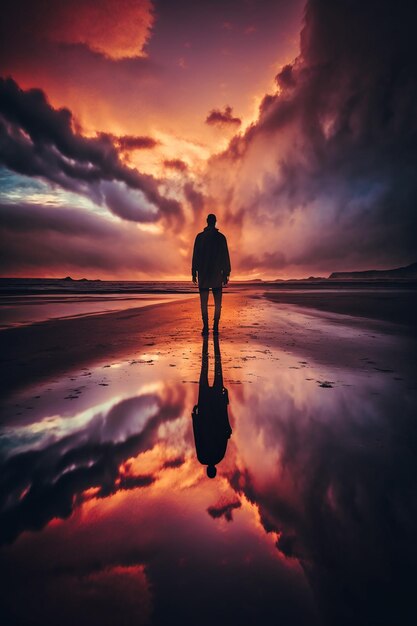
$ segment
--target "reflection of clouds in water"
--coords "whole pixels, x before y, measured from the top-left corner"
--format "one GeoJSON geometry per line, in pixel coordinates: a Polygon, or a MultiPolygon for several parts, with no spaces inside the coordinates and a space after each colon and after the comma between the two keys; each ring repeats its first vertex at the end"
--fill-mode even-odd
{"type": "MultiPolygon", "coordinates": [[[[111,387],[100,388],[100,395],[118,389],[112,400],[85,410],[88,419],[61,417],[73,426],[51,442],[46,433],[40,449],[11,456],[2,469],[2,484],[14,485],[3,503],[3,538],[12,539],[25,529],[42,528],[52,517],[71,517],[64,522],[50,522],[43,532],[23,535],[9,549],[26,564],[32,553],[44,569],[45,580],[50,578],[44,546],[62,569],[69,568],[87,581],[99,567],[99,579],[135,580],[157,596],[156,623],[163,623],[170,609],[181,603],[178,615],[183,624],[192,623],[202,604],[209,606],[200,623],[213,623],[219,609],[231,624],[248,616],[261,623],[272,610],[285,624],[314,624],[316,620],[308,583],[325,618],[336,624],[367,623],[394,623],[392,597],[404,597],[405,608],[415,553],[413,535],[417,514],[415,507],[415,447],[410,420],[415,411],[413,391],[400,396],[392,378],[379,372],[328,367],[273,349],[274,362],[265,352],[230,344],[223,355],[226,376],[239,364],[240,386],[225,377],[230,394],[234,432],[226,457],[219,466],[219,478],[212,486],[195,459],[190,411],[198,386],[180,384],[184,373],[167,369],[172,356],[161,357],[157,367],[143,368],[139,395],[134,366],[127,365],[119,384],[115,378],[111,387]],[[147,578],[129,574],[122,568],[142,566],[147,578]],[[333,389],[319,388],[318,380],[333,380],[333,389]],[[82,554],[69,554],[75,545],[82,554]]],[[[200,368],[200,347],[197,343],[190,364],[194,379],[200,368]]],[[[72,589],[72,578],[61,583],[72,589]]]]}
{"type": "Polygon", "coordinates": [[[120,475],[120,465],[127,459],[153,446],[157,439],[158,427],[164,422],[177,419],[181,412],[184,400],[183,388],[166,386],[160,395],[148,394],[126,399],[113,405],[108,411],[99,412],[82,428],[48,444],[42,449],[23,452],[11,457],[3,463],[1,483],[2,490],[1,507],[2,540],[11,541],[23,530],[41,528],[53,517],[69,517],[75,503],[82,492],[93,487],[98,488],[98,496],[105,496],[121,488],[129,489],[138,486],[145,486],[153,481],[152,477],[120,475]]]}
{"type": "MultiPolygon", "coordinates": [[[[152,624],[195,624],[197,615],[199,624],[231,623],[265,623],[280,602],[279,610],[283,623],[290,625],[315,624],[311,595],[300,567],[280,557],[271,537],[265,534],[260,526],[256,509],[245,498],[241,498],[241,506],[235,510],[232,524],[223,518],[213,519],[207,512],[211,505],[237,500],[227,481],[189,480],[198,466],[185,463],[181,468],[165,472],[163,482],[171,472],[171,481],[166,483],[162,498],[160,482],[145,490],[119,491],[107,498],[87,501],[73,513],[70,519],[50,524],[43,532],[24,537],[13,544],[7,554],[6,565],[22,561],[36,564],[37,578],[42,577],[44,588],[49,589],[49,579],[59,580],[71,595],[71,580],[66,580],[67,573],[75,573],[83,580],[93,572],[100,572],[103,577],[116,566],[123,568],[141,565],[146,578],[146,586],[151,592],[154,609],[152,624]],[[181,482],[186,487],[178,488],[178,474],[181,482]],[[53,553],[53,569],[48,560],[53,553]]],[[[55,623],[62,623],[58,618],[65,609],[56,607],[55,623]]],[[[45,598],[45,591],[40,588],[40,597],[45,598]]],[[[139,603],[143,592],[139,584],[139,603]]]]}
{"type": "Polygon", "coordinates": [[[225,501],[221,501],[215,505],[208,507],[207,512],[213,519],[217,519],[223,517],[228,521],[233,521],[233,510],[238,509],[242,506],[240,500],[235,500],[230,502],[225,501]]]}
{"type": "Polygon", "coordinates": [[[20,590],[20,599],[13,608],[13,615],[18,615],[18,621],[6,617],[5,624],[19,624],[28,623],[26,619],[29,613],[32,626],[45,626],[49,625],[72,626],[76,624],[87,624],[91,626],[113,626],[117,624],[133,624],[137,626],[150,623],[150,617],[152,606],[152,597],[143,565],[126,565],[112,564],[103,568],[96,567],[82,568],[51,573],[47,568],[39,567],[41,557],[33,574],[30,585],[31,593],[25,593],[24,580],[20,590]]]}
{"type": "Polygon", "coordinates": [[[415,463],[417,449],[413,421],[416,408],[411,395],[390,393],[393,383],[380,374],[361,381],[352,372],[338,371],[337,376],[355,385],[354,389],[342,387],[324,391],[312,383],[303,398],[297,391],[297,376],[275,378],[276,389],[246,387],[243,401],[235,411],[240,415],[236,438],[241,470],[236,469],[229,474],[230,484],[258,505],[264,530],[281,533],[276,546],[283,554],[300,560],[327,618],[338,623],[394,623],[398,608],[398,597],[408,598],[416,555],[415,527],[417,523],[415,463]]]}
{"type": "Polygon", "coordinates": [[[42,448],[55,440],[79,431],[87,427],[94,418],[102,418],[120,399],[116,397],[72,416],[58,415],[49,415],[39,420],[24,426],[12,428],[13,427],[4,428],[1,433],[2,451],[7,456],[11,453],[15,454],[24,451],[42,448]]]}

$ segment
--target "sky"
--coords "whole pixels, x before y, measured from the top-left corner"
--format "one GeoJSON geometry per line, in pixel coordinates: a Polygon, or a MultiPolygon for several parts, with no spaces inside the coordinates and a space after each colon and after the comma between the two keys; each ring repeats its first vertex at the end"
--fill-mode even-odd
{"type": "Polygon", "coordinates": [[[188,279],[194,236],[204,228],[206,214],[216,212],[219,228],[228,238],[234,278],[285,278],[329,275],[333,271],[396,267],[416,261],[417,71],[413,2],[383,0],[233,0],[17,0],[6,2],[0,32],[0,275],[116,279],[188,279]]]}

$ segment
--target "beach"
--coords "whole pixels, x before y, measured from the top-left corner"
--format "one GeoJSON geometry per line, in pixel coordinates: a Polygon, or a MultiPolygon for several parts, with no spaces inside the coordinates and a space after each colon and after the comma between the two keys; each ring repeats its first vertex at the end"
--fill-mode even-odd
{"type": "MultiPolygon", "coordinates": [[[[416,296],[408,290],[350,293],[265,289],[261,284],[224,290],[219,346],[224,387],[228,389],[228,412],[232,434],[214,480],[209,479],[196,456],[191,414],[198,401],[203,351],[198,295],[190,290],[164,302],[144,301],[137,307],[88,313],[15,326],[0,331],[2,392],[0,442],[1,487],[1,560],[9,576],[4,585],[4,614],[24,624],[30,611],[32,623],[73,624],[80,612],[92,616],[92,623],[169,623],[173,610],[180,624],[212,624],[218,615],[235,623],[261,623],[277,610],[284,624],[385,623],[412,614],[417,512],[415,507],[416,461],[415,415],[417,407],[415,326],[411,314],[398,315],[399,310],[411,311],[416,296]],[[73,597],[73,607],[63,599],[73,597]]],[[[209,381],[213,381],[215,345],[209,335],[209,381]]]]}

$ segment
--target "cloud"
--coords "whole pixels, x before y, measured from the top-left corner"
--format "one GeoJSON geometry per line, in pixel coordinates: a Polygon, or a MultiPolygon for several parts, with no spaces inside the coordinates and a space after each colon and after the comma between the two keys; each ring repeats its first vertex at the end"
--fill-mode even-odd
{"type": "Polygon", "coordinates": [[[185,457],[183,456],[177,456],[177,457],[170,459],[166,460],[163,464],[163,469],[170,468],[177,468],[182,466],[185,462],[185,457]]]}
{"type": "Polygon", "coordinates": [[[206,206],[207,199],[202,191],[198,187],[198,186],[190,181],[189,181],[184,184],[183,190],[184,196],[190,205],[192,209],[193,217],[193,225],[196,226],[199,224],[199,220],[201,220],[203,211],[206,206]]]}
{"type": "Polygon", "coordinates": [[[307,271],[395,265],[414,261],[417,240],[417,180],[412,170],[417,157],[417,89],[414,77],[417,65],[412,27],[414,11],[412,3],[403,3],[394,9],[391,0],[360,2],[309,0],[306,6],[304,26],[300,37],[300,53],[293,63],[287,64],[277,73],[278,92],[263,97],[258,118],[244,134],[234,137],[224,154],[211,160],[208,175],[210,193],[223,203],[231,217],[243,215],[241,242],[247,256],[252,255],[258,267],[269,268],[272,255],[285,254],[286,267],[307,271]]]}
{"type": "Polygon", "coordinates": [[[116,215],[123,217],[123,219],[142,223],[158,221],[160,216],[155,206],[148,202],[143,192],[129,189],[125,183],[113,182],[106,181],[101,184],[101,188],[105,201],[106,206],[116,215]]]}
{"type": "Polygon", "coordinates": [[[122,151],[129,151],[147,149],[151,149],[161,144],[160,142],[151,137],[144,136],[140,136],[122,135],[123,136],[114,137],[114,140],[118,148],[122,151]]]}
{"type": "Polygon", "coordinates": [[[0,204],[0,232],[2,243],[0,251],[0,258],[3,275],[62,275],[73,272],[80,275],[121,276],[127,277],[132,275],[145,277],[151,274],[168,274],[179,264],[176,240],[167,241],[160,235],[142,231],[124,222],[118,222],[81,208],[43,206],[32,204],[0,204]],[[159,253],[164,249],[164,254],[159,253]]]}
{"type": "Polygon", "coordinates": [[[211,110],[207,116],[205,122],[209,125],[215,125],[222,126],[226,125],[231,126],[241,126],[241,119],[233,116],[232,111],[232,107],[226,106],[224,110],[216,109],[211,110]]]}
{"type": "Polygon", "coordinates": [[[164,160],[164,166],[167,168],[176,170],[182,172],[184,172],[188,170],[188,166],[183,160],[179,159],[166,159],[168,160],[164,160]]]}
{"type": "Polygon", "coordinates": [[[238,264],[238,268],[243,271],[262,269],[262,270],[269,269],[281,269],[286,267],[286,257],[281,251],[277,251],[273,253],[266,252],[258,256],[254,255],[240,256],[238,264]]]}
{"type": "Polygon", "coordinates": [[[159,193],[157,180],[123,164],[109,134],[101,134],[93,138],[87,138],[75,130],[76,123],[69,109],[54,109],[48,102],[44,93],[38,89],[24,91],[20,89],[14,79],[0,79],[0,162],[10,169],[29,176],[39,176],[53,184],[57,184],[66,189],[87,195],[97,203],[105,203],[108,196],[115,198],[124,184],[125,197],[130,191],[141,192],[147,201],[136,212],[132,210],[132,202],[139,200],[138,192],[123,203],[110,202],[107,207],[122,218],[134,221],[155,221],[164,216],[170,222],[181,223],[183,218],[180,204],[175,200],[164,197],[159,193]],[[153,205],[153,211],[146,212],[149,205],[153,205]],[[115,184],[114,192],[110,193],[110,187],[115,184]]]}
{"type": "Polygon", "coordinates": [[[145,45],[149,37],[154,18],[153,9],[151,0],[71,0],[71,2],[57,3],[52,1],[48,2],[53,13],[56,6],[56,14],[53,18],[53,30],[49,32],[49,36],[58,42],[67,43],[83,43],[87,45],[93,50],[114,59],[138,56],[142,54],[145,45]]]}
{"type": "Polygon", "coordinates": [[[33,47],[34,42],[51,41],[61,44],[83,44],[93,51],[112,59],[118,59],[143,55],[154,21],[153,5],[151,0],[68,0],[64,2],[58,2],[54,0],[39,0],[35,2],[28,0],[16,0],[5,9],[5,22],[2,34],[9,40],[10,34],[7,27],[12,26],[18,40],[24,45],[30,42],[33,47]]]}
{"type": "Polygon", "coordinates": [[[288,88],[295,87],[296,83],[294,76],[293,70],[293,66],[291,64],[287,64],[282,68],[276,76],[276,81],[279,87],[283,89],[288,88]]]}
{"type": "Polygon", "coordinates": [[[145,394],[129,398],[116,403],[105,413],[98,412],[85,427],[40,449],[17,454],[2,462],[0,512],[1,529],[0,543],[14,541],[24,530],[41,528],[55,517],[66,518],[70,516],[74,507],[83,500],[83,492],[93,487],[97,489],[96,497],[105,497],[117,491],[150,486],[156,479],[151,475],[130,475],[121,467],[126,460],[152,448],[156,441],[158,428],[163,423],[176,419],[181,413],[184,400],[183,391],[165,389],[161,394],[145,394]]]}

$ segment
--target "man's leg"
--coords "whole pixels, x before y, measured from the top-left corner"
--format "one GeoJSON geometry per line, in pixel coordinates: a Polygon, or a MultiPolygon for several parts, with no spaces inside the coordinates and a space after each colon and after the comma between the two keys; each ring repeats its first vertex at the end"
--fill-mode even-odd
{"type": "Polygon", "coordinates": [[[223,389],[223,383],[222,368],[219,338],[215,333],[213,339],[214,349],[215,369],[214,378],[214,382],[213,387],[216,388],[222,395],[223,389]]]}
{"type": "Polygon", "coordinates": [[[199,398],[204,396],[205,390],[209,388],[208,375],[208,368],[209,364],[208,363],[209,359],[208,342],[208,338],[206,335],[203,339],[202,351],[202,355],[201,370],[199,382],[199,398]]]}
{"type": "Polygon", "coordinates": [[[200,288],[199,293],[200,293],[200,297],[201,311],[203,323],[203,333],[208,333],[208,305],[209,289],[200,288]]]}
{"type": "Polygon", "coordinates": [[[218,333],[218,327],[221,313],[222,293],[222,287],[217,287],[219,288],[213,288],[213,293],[215,306],[213,331],[218,333]]]}

